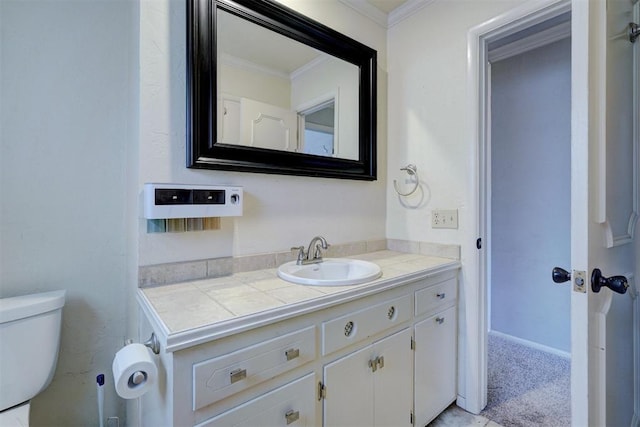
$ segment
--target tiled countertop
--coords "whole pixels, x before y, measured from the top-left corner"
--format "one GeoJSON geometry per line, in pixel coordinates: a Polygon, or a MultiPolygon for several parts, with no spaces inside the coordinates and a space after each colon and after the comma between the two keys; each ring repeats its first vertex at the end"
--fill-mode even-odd
{"type": "Polygon", "coordinates": [[[386,250],[350,257],[374,262],[381,267],[383,274],[378,280],[354,286],[306,286],[290,283],[279,278],[276,269],[261,270],[234,274],[230,276],[138,289],[138,299],[139,305],[160,331],[156,331],[165,348],[171,351],[243,330],[286,317],[340,303],[398,285],[400,278],[407,279],[420,278],[443,271],[459,267],[459,261],[445,258],[403,253],[386,250]]]}

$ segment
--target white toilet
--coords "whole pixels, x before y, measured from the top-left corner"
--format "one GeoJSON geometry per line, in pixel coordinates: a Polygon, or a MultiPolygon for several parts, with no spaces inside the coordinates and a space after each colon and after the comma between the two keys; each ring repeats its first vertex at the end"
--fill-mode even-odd
{"type": "Polygon", "coordinates": [[[62,310],[65,300],[65,291],[55,291],[0,299],[0,426],[29,426],[29,416],[30,400],[48,386],[54,374],[59,348],[62,310]]]}

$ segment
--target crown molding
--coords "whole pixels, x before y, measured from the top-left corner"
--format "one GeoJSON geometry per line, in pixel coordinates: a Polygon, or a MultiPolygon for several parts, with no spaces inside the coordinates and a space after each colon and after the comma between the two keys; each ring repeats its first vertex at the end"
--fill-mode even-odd
{"type": "Polygon", "coordinates": [[[399,7],[390,12],[387,21],[387,27],[389,28],[393,26],[407,18],[427,6],[436,1],[437,0],[410,0],[405,3],[399,7]]]}
{"type": "Polygon", "coordinates": [[[293,71],[292,71],[288,77],[292,80],[296,79],[303,74],[325,62],[329,60],[329,56],[325,54],[317,57],[313,60],[293,71]]]}
{"type": "Polygon", "coordinates": [[[365,0],[338,0],[342,3],[358,12],[363,15],[367,17],[384,28],[388,28],[388,15],[365,0]]]}
{"type": "Polygon", "coordinates": [[[437,0],[409,0],[405,3],[392,11],[388,14],[382,11],[374,6],[366,0],[338,0],[341,2],[385,28],[389,28],[400,22],[437,0]]]}
{"type": "Polygon", "coordinates": [[[281,71],[252,62],[245,59],[239,58],[229,54],[224,53],[219,55],[220,60],[223,64],[245,70],[266,74],[277,77],[282,79],[289,80],[290,75],[281,71]]]}

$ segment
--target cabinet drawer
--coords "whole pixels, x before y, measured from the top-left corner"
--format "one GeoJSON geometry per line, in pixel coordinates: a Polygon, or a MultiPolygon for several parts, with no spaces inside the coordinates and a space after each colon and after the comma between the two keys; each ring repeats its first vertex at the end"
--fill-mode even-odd
{"type": "Polygon", "coordinates": [[[457,296],[457,280],[453,278],[446,281],[438,283],[422,290],[416,291],[415,296],[415,316],[433,312],[436,309],[448,306],[456,300],[457,296]]]}
{"type": "Polygon", "coordinates": [[[295,427],[314,426],[316,417],[315,410],[315,375],[312,373],[236,407],[196,426],[196,427],[239,426],[251,427],[258,426],[290,426],[295,427]]]}
{"type": "Polygon", "coordinates": [[[229,354],[202,362],[193,365],[193,410],[197,410],[223,398],[255,385],[315,359],[316,351],[315,328],[314,326],[239,350],[229,354]]]}
{"type": "Polygon", "coordinates": [[[401,297],[381,303],[329,321],[323,322],[322,327],[322,354],[326,355],[338,350],[410,319],[411,315],[411,299],[409,294],[401,297]]]}

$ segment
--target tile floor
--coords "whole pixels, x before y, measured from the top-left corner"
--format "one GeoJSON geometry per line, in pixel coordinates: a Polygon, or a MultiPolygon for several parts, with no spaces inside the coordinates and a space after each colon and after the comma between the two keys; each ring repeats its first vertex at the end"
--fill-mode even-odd
{"type": "Polygon", "coordinates": [[[482,416],[469,413],[458,407],[454,404],[453,404],[448,408],[428,425],[427,427],[501,427],[500,425],[482,416]]]}

